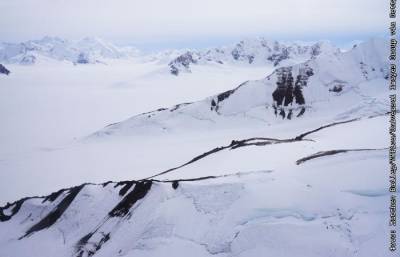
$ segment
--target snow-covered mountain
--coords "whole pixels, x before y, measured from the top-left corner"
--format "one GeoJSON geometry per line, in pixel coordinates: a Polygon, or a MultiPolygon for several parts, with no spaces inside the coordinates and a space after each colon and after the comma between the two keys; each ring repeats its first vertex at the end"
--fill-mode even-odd
{"type": "MultiPolygon", "coordinates": [[[[71,146],[43,149],[37,153],[23,153],[21,158],[13,154],[3,155],[1,165],[9,172],[21,171],[29,173],[35,168],[66,177],[89,170],[95,174],[107,173],[112,179],[122,172],[130,179],[117,182],[87,183],[60,190],[42,197],[27,197],[0,207],[0,257],[25,257],[28,252],[31,256],[50,257],[137,257],[191,256],[200,257],[254,257],[259,256],[290,257],[349,257],[392,256],[387,246],[389,207],[388,176],[382,176],[382,168],[387,166],[387,138],[375,136],[387,130],[389,103],[387,81],[388,77],[387,42],[382,39],[374,39],[358,45],[346,52],[330,51],[307,57],[302,62],[282,59],[274,71],[263,79],[244,82],[235,88],[192,103],[184,103],[135,116],[127,120],[110,125],[71,146]]],[[[245,55],[239,60],[245,63],[249,59],[245,55]]]]}
{"type": "Polygon", "coordinates": [[[104,59],[128,58],[138,55],[138,50],[130,47],[117,47],[112,44],[98,38],[91,38],[87,37],[77,41],[72,41],[55,37],[45,37],[39,40],[32,40],[20,43],[0,43],[0,61],[7,63],[34,64],[39,58],[49,58],[61,61],[65,60],[70,62],[83,64],[100,62],[104,59]]]}
{"type": "Polygon", "coordinates": [[[147,55],[141,54],[136,48],[130,47],[118,47],[101,39],[87,37],[80,40],[73,41],[56,37],[45,37],[39,40],[34,40],[18,43],[0,43],[0,61],[6,63],[29,64],[34,64],[39,59],[48,58],[63,61],[64,60],[83,64],[101,62],[105,59],[113,59],[139,57],[142,62],[155,62],[167,65],[169,72],[176,75],[182,72],[191,72],[191,65],[221,65],[225,64],[236,65],[269,66],[274,67],[278,67],[297,64],[314,58],[322,53],[327,54],[338,53],[340,50],[332,45],[328,42],[306,43],[301,44],[297,43],[284,43],[260,38],[243,40],[236,44],[204,50],[176,49],[162,51],[147,55]]]}
{"type": "Polygon", "coordinates": [[[388,77],[389,64],[387,58],[386,42],[382,39],[373,39],[355,47],[347,52],[332,52],[324,54],[300,64],[278,68],[264,79],[245,82],[233,89],[194,103],[183,103],[170,108],[162,108],[155,111],[138,115],[122,122],[110,125],[94,134],[96,136],[118,134],[122,135],[126,134],[147,133],[151,131],[164,132],[236,127],[255,125],[262,126],[278,123],[284,120],[293,120],[303,116],[322,117],[327,121],[337,120],[385,113],[388,109],[387,91],[382,88],[388,77]]]}
{"type": "Polygon", "coordinates": [[[285,66],[304,62],[308,60],[313,59],[321,54],[327,54],[338,53],[341,51],[328,42],[321,42],[305,44],[291,43],[284,43],[276,41],[267,40],[263,38],[249,39],[243,40],[236,44],[224,47],[215,48],[202,51],[186,51],[172,60],[169,64],[170,72],[176,76],[181,72],[191,72],[191,65],[206,64],[237,64],[285,66]]]}

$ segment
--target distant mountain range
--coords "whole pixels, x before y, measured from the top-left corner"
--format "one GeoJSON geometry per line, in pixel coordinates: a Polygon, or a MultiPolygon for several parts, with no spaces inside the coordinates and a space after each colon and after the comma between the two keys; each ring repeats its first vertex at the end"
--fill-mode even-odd
{"type": "Polygon", "coordinates": [[[63,61],[69,61],[75,63],[79,63],[83,64],[100,62],[104,59],[110,59],[127,58],[132,57],[138,54],[138,50],[132,47],[118,47],[101,39],[88,37],[77,41],[72,41],[55,37],[45,37],[39,40],[34,40],[18,43],[0,43],[0,62],[7,63],[13,63],[29,65],[34,64],[41,58],[48,58],[63,61]]]}
{"type": "Polygon", "coordinates": [[[291,65],[309,60],[323,53],[337,53],[341,50],[327,42],[321,42],[304,44],[294,43],[284,43],[260,38],[243,40],[235,44],[203,50],[169,50],[145,55],[137,49],[133,47],[118,47],[109,42],[98,38],[85,38],[77,41],[73,41],[56,37],[45,37],[39,40],[34,40],[18,43],[0,43],[0,63],[12,63],[28,65],[35,64],[38,60],[47,58],[62,61],[68,61],[77,64],[92,64],[102,62],[107,59],[115,59],[140,57],[140,61],[154,61],[162,64],[165,63],[172,74],[177,75],[183,72],[191,72],[191,66],[196,65],[221,65],[225,64],[238,65],[268,65],[276,66],[291,65]]]}
{"type": "Polygon", "coordinates": [[[215,63],[219,64],[230,63],[228,64],[271,65],[276,66],[291,65],[312,59],[321,54],[325,54],[339,53],[340,49],[327,42],[321,42],[305,44],[291,43],[285,43],[267,40],[263,38],[243,40],[236,44],[228,46],[210,49],[202,51],[187,51],[172,60],[169,64],[170,70],[172,74],[177,75],[181,72],[190,72],[191,65],[207,64],[211,64],[215,63]]]}

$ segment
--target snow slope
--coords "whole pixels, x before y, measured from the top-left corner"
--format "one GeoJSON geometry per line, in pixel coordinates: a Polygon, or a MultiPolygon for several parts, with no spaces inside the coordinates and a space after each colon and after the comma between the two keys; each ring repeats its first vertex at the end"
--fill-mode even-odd
{"type": "Polygon", "coordinates": [[[388,150],[378,148],[386,145],[384,139],[365,140],[380,129],[387,117],[383,116],[335,125],[307,135],[303,140],[281,143],[245,146],[212,154],[170,174],[156,176],[153,180],[110,182],[99,184],[86,184],[56,192],[48,196],[23,199],[0,209],[0,256],[24,256],[27,250],[35,256],[165,256],[165,252],[177,256],[259,256],[263,254],[277,256],[391,256],[386,247],[387,223],[388,210],[386,206],[389,197],[381,167],[386,164],[388,150]],[[320,150],[353,149],[347,152],[323,156],[296,164],[298,160],[320,150]],[[355,136],[338,141],[344,132],[355,136]],[[357,134],[360,128],[364,128],[367,132],[357,134]]]}
{"type": "MultiPolygon", "coordinates": [[[[157,62],[141,62],[136,60],[117,60],[107,60],[108,65],[73,65],[68,62],[61,62],[53,60],[28,66],[16,64],[6,65],[11,72],[9,76],[0,76],[0,170],[7,173],[7,180],[0,180],[0,206],[8,201],[30,195],[32,191],[41,194],[49,193],[62,187],[71,186],[87,181],[101,182],[110,179],[94,153],[117,149],[110,157],[122,158],[117,162],[128,166],[128,157],[123,162],[124,151],[132,151],[129,145],[117,147],[101,146],[96,150],[95,145],[82,145],[76,146],[75,141],[92,133],[107,124],[128,118],[134,113],[140,113],[181,102],[191,102],[229,89],[233,86],[251,78],[261,78],[273,70],[265,67],[236,67],[227,65],[217,69],[210,67],[196,67],[196,73],[183,75],[178,77],[172,76],[167,72],[159,72],[166,66],[157,62]],[[30,180],[23,179],[32,174],[37,174],[30,180]],[[95,169],[96,164],[100,164],[101,171],[95,169]],[[59,165],[67,161],[68,165],[59,165]],[[68,170],[62,175],[64,169],[68,170]]],[[[118,176],[118,179],[129,179],[129,172],[124,168],[118,176]]],[[[150,144],[145,140],[139,140],[144,144],[150,144]]],[[[109,158],[102,159],[112,162],[109,158]]]]}

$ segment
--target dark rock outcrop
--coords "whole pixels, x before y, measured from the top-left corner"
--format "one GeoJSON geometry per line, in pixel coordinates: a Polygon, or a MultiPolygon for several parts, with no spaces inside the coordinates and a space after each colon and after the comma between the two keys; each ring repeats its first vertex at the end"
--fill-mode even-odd
{"type": "Polygon", "coordinates": [[[244,82],[237,87],[231,90],[226,91],[217,95],[215,99],[211,99],[211,105],[210,110],[213,111],[215,110],[218,114],[219,107],[220,108],[219,104],[230,97],[233,94],[241,87],[247,83],[249,81],[245,81],[247,82],[244,82]]]}
{"type": "Polygon", "coordinates": [[[24,56],[20,61],[20,64],[25,65],[32,65],[36,63],[36,57],[33,55],[28,55],[24,56]]]}
{"type": "Polygon", "coordinates": [[[115,188],[119,186],[123,186],[122,187],[119,192],[120,197],[121,196],[124,196],[133,185],[134,185],[135,181],[120,181],[122,182],[118,182],[114,187],[115,188]]]}
{"type": "Polygon", "coordinates": [[[299,165],[310,160],[322,157],[339,154],[342,153],[353,152],[368,151],[372,151],[385,150],[388,148],[384,148],[380,149],[341,149],[335,150],[321,151],[306,157],[300,159],[296,161],[296,164],[299,165]]]}
{"type": "Polygon", "coordinates": [[[24,237],[28,236],[35,232],[45,229],[53,225],[62,215],[68,208],[75,198],[79,193],[84,186],[85,185],[81,185],[70,189],[69,188],[68,193],[54,209],[49,212],[46,216],[37,223],[27,230],[26,234],[22,237],[20,239],[24,237]]]}
{"type": "Polygon", "coordinates": [[[80,53],[77,59],[76,63],[81,64],[88,64],[90,62],[89,59],[88,55],[84,53],[80,53]]]}
{"type": "Polygon", "coordinates": [[[3,207],[0,207],[0,222],[4,222],[9,220],[16,214],[17,214],[25,200],[30,198],[24,198],[12,203],[6,203],[8,204],[3,207]],[[10,213],[8,215],[3,212],[8,209],[11,208],[10,213]]]}
{"type": "Polygon", "coordinates": [[[10,72],[4,65],[0,64],[0,74],[10,75],[9,74],[10,72]]]}
{"type": "MultiPolygon", "coordinates": [[[[286,114],[282,107],[290,106],[294,103],[300,105],[304,105],[306,102],[302,90],[307,84],[309,77],[314,75],[312,68],[311,68],[306,65],[302,67],[301,66],[294,82],[293,69],[292,67],[284,67],[276,70],[277,83],[276,81],[277,86],[276,90],[272,94],[272,96],[274,103],[275,114],[277,114],[279,109],[279,115],[286,119],[286,114]]],[[[297,117],[301,116],[305,112],[305,108],[303,106],[300,111],[297,115],[297,117]]],[[[291,117],[287,117],[288,119],[292,119],[292,111],[290,108],[289,112],[291,117]]]]}
{"type": "Polygon", "coordinates": [[[126,195],[109,213],[110,218],[111,217],[122,217],[126,215],[129,211],[132,206],[139,200],[146,196],[147,193],[150,189],[152,185],[152,181],[142,181],[140,182],[135,182],[135,186],[133,190],[126,195]]]}
{"type": "Polygon", "coordinates": [[[331,92],[333,92],[338,93],[342,91],[343,89],[343,85],[335,85],[330,89],[328,90],[331,92]]]}
{"type": "Polygon", "coordinates": [[[282,48],[280,53],[275,53],[271,55],[267,58],[269,61],[273,62],[274,66],[276,66],[280,64],[280,62],[289,58],[289,52],[287,48],[282,48]]]}
{"type": "Polygon", "coordinates": [[[175,59],[170,62],[169,65],[171,74],[176,75],[178,75],[181,69],[179,68],[182,67],[187,71],[190,71],[190,64],[196,64],[197,62],[198,61],[194,58],[193,53],[188,51],[184,54],[179,56],[175,59]]]}

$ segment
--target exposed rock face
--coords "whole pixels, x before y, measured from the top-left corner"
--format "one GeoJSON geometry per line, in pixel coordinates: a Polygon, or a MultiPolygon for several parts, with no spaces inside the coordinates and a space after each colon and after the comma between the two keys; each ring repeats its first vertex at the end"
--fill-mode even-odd
{"type": "Polygon", "coordinates": [[[169,63],[170,70],[173,75],[178,75],[179,73],[179,71],[184,70],[188,72],[190,72],[189,66],[193,63],[193,64],[197,63],[197,60],[194,58],[193,53],[192,53],[188,51],[184,54],[179,56],[175,59],[169,63]]]}
{"type": "Polygon", "coordinates": [[[231,54],[234,60],[248,62],[249,64],[253,63],[255,57],[254,54],[248,53],[246,50],[244,41],[241,41],[241,42],[237,44],[235,48],[231,51],[231,54]]]}
{"type": "Polygon", "coordinates": [[[150,190],[152,183],[151,181],[146,181],[142,182],[137,182],[133,190],[121,200],[122,201],[110,211],[109,214],[110,217],[122,217],[126,215],[129,211],[132,206],[139,200],[143,198],[147,193],[150,190]]]}
{"type": "Polygon", "coordinates": [[[282,48],[280,52],[272,54],[272,55],[267,58],[269,61],[273,62],[274,66],[280,65],[279,64],[280,62],[284,60],[289,58],[289,52],[287,48],[282,48]]]}
{"type": "Polygon", "coordinates": [[[311,52],[312,58],[314,58],[322,53],[321,46],[320,44],[316,44],[316,45],[311,46],[311,52]]]}
{"type": "Polygon", "coordinates": [[[341,92],[343,89],[343,85],[334,85],[333,88],[329,89],[329,91],[337,93],[341,92]]]}
{"type": "Polygon", "coordinates": [[[65,198],[50,212],[42,219],[27,230],[25,235],[21,238],[28,236],[36,232],[40,231],[49,227],[53,225],[62,215],[68,208],[75,198],[79,193],[84,186],[85,185],[82,185],[69,189],[67,194],[65,198]]]}
{"type": "Polygon", "coordinates": [[[217,95],[216,99],[212,99],[211,104],[211,110],[216,110],[214,111],[218,112],[219,106],[218,104],[226,99],[232,94],[235,92],[235,89],[231,90],[229,90],[225,92],[221,93],[218,95],[217,95]]]}
{"type": "Polygon", "coordinates": [[[84,53],[80,53],[77,59],[76,63],[81,64],[86,64],[90,63],[89,57],[88,55],[84,53]]]}
{"type": "MultiPolygon", "coordinates": [[[[306,64],[300,67],[295,82],[293,75],[292,67],[286,67],[280,68],[276,70],[277,82],[276,81],[277,86],[276,90],[272,93],[272,97],[274,101],[275,114],[279,113],[282,118],[286,118],[291,119],[292,115],[292,109],[290,109],[287,118],[286,113],[283,107],[291,106],[294,104],[301,106],[306,103],[302,90],[307,84],[309,77],[314,75],[313,69],[306,64]]],[[[304,115],[305,109],[303,106],[297,116],[304,115]]]]}
{"type": "Polygon", "coordinates": [[[0,64],[0,74],[10,75],[9,74],[10,72],[4,65],[0,64]]]}
{"type": "Polygon", "coordinates": [[[26,199],[21,199],[13,203],[7,203],[5,206],[1,207],[0,208],[0,222],[5,222],[11,219],[20,209],[22,205],[28,198],[24,198],[26,199]],[[11,209],[6,215],[4,211],[8,209],[11,209]]]}
{"type": "Polygon", "coordinates": [[[27,65],[31,65],[36,63],[36,57],[33,55],[28,55],[24,56],[20,61],[20,64],[27,65]]]}

